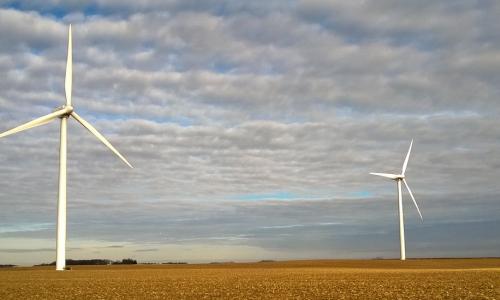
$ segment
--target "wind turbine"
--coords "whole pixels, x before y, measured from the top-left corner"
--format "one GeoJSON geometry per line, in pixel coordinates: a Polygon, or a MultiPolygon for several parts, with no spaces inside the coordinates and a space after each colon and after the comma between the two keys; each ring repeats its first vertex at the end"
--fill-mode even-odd
{"type": "Polygon", "coordinates": [[[376,173],[371,173],[369,174],[383,177],[388,178],[397,182],[398,196],[399,219],[400,231],[400,250],[401,260],[406,260],[405,247],[404,223],[403,206],[402,201],[401,182],[403,182],[407,189],[420,216],[421,220],[423,220],[421,212],[409,186],[406,181],[405,177],[405,173],[412,148],[413,140],[412,140],[402,168],[401,174],[376,173]]]}
{"type": "Polygon", "coordinates": [[[0,138],[29,129],[46,124],[57,118],[60,118],[60,149],[59,188],[57,210],[57,230],[56,253],[56,270],[64,270],[66,261],[65,254],[66,232],[66,201],[67,173],[67,121],[71,116],[90,132],[120,158],[124,162],[131,168],[133,168],[131,164],[108,142],[105,137],[98,132],[94,127],[75,112],[72,106],[72,32],[70,23],[68,34],[68,44],[67,61],[65,79],[65,88],[66,104],[59,107],[53,112],[0,134],[0,138]]]}

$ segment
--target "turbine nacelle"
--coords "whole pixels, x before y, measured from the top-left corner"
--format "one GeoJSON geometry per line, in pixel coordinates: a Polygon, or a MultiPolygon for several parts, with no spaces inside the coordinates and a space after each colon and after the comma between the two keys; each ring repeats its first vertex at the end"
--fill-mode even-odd
{"type": "Polygon", "coordinates": [[[54,112],[59,112],[64,113],[58,118],[69,117],[74,110],[74,108],[70,105],[63,105],[59,107],[58,107],[52,111],[54,112]]]}

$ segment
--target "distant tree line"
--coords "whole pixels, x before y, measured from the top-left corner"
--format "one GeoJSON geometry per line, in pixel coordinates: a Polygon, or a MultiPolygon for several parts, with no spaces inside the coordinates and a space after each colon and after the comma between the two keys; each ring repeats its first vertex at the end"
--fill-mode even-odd
{"type": "MultiPolygon", "coordinates": [[[[137,264],[137,260],[135,260],[130,258],[126,258],[124,259],[115,261],[107,259],[93,259],[79,260],[67,259],[66,261],[66,265],[120,265],[124,264],[128,265],[133,264],[137,264]]],[[[53,266],[57,263],[55,261],[51,263],[43,263],[35,266],[53,266]]]]}
{"type": "Polygon", "coordinates": [[[137,260],[136,260],[129,258],[125,258],[127,259],[122,259],[122,261],[115,261],[111,263],[113,264],[137,264],[137,260]]]}
{"type": "Polygon", "coordinates": [[[0,264],[0,268],[7,268],[14,267],[17,265],[9,264],[0,264]]]}

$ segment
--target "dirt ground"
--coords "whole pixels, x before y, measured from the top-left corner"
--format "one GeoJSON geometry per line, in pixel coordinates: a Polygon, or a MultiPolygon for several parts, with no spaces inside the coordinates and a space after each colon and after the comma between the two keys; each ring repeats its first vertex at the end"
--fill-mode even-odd
{"type": "Polygon", "coordinates": [[[0,269],[0,299],[500,299],[500,259],[421,259],[402,262],[397,260],[329,260],[217,264],[106,266],[73,266],[71,271],[57,272],[50,267],[16,268],[0,269]]]}

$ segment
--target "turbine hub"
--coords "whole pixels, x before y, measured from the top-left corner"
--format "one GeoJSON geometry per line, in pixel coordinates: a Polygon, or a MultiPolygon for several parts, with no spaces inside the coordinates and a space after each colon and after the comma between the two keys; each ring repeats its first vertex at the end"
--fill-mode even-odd
{"type": "Polygon", "coordinates": [[[65,112],[65,114],[60,116],[60,118],[68,117],[73,111],[74,110],[72,106],[68,105],[63,105],[59,107],[57,107],[54,111],[54,112],[64,110],[65,112]]]}

